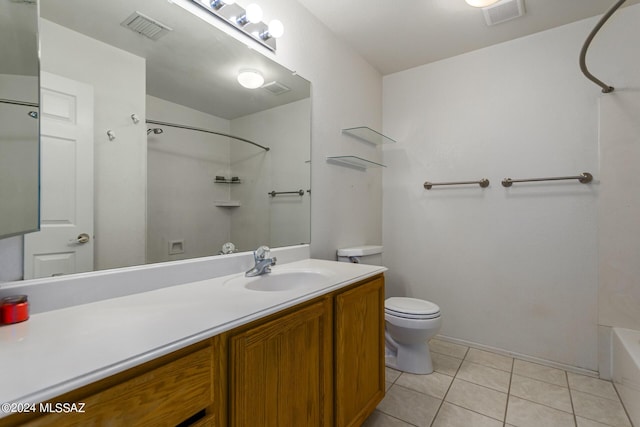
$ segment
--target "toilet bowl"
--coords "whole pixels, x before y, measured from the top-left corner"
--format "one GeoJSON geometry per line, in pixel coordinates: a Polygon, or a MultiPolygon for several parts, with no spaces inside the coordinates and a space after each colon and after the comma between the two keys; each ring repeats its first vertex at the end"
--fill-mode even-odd
{"type": "MultiPolygon", "coordinates": [[[[434,372],[428,344],[428,340],[437,334],[441,325],[440,309],[437,305],[428,301],[413,298],[399,297],[392,297],[385,300],[385,341],[386,365],[397,370],[417,374],[428,374],[434,372]]],[[[367,245],[356,247],[338,249],[337,254],[338,261],[368,264],[382,265],[382,246],[367,245]]]]}
{"type": "Polygon", "coordinates": [[[428,340],[437,334],[441,326],[441,318],[439,306],[431,302],[419,299],[402,297],[392,297],[385,300],[385,347],[386,365],[398,370],[415,374],[429,374],[433,372],[433,367],[428,344],[428,340]]]}

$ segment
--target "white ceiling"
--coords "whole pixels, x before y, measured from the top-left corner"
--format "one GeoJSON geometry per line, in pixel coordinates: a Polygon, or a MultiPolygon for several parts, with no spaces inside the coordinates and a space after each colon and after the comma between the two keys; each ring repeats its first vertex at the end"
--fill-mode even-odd
{"type": "MultiPolygon", "coordinates": [[[[614,0],[524,0],[526,13],[523,17],[492,26],[487,26],[481,9],[470,7],[462,0],[399,0],[393,1],[371,0],[297,0],[338,36],[359,53],[383,75],[389,74],[457,55],[597,15],[601,15],[613,5],[614,0]]],[[[623,7],[640,2],[640,0],[628,0],[623,7]]],[[[615,13],[624,13],[624,8],[615,13]]]]}

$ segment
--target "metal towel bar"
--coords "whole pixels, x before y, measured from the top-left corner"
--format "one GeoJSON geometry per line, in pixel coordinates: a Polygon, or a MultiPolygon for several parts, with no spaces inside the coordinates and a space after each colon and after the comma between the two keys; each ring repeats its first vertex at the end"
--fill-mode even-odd
{"type": "Polygon", "coordinates": [[[434,186],[458,185],[473,184],[479,184],[480,188],[485,188],[489,186],[490,182],[488,179],[484,178],[478,181],[466,181],[450,182],[432,183],[427,181],[423,185],[425,189],[430,189],[434,186]]]}
{"type": "Polygon", "coordinates": [[[294,191],[280,192],[276,192],[275,190],[268,193],[271,197],[276,197],[277,195],[286,194],[296,194],[300,196],[303,196],[304,194],[304,190],[300,189],[301,190],[294,191]]]}
{"type": "Polygon", "coordinates": [[[545,181],[568,180],[578,180],[579,182],[584,184],[589,183],[593,180],[593,176],[589,172],[585,172],[580,175],[576,176],[554,177],[538,178],[520,179],[516,179],[506,178],[502,180],[502,185],[505,187],[510,187],[515,182],[530,182],[545,181]]]}

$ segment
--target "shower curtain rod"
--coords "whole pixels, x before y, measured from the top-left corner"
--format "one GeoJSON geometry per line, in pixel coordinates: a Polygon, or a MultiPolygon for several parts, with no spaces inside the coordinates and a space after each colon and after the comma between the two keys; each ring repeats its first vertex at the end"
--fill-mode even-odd
{"type": "Polygon", "coordinates": [[[158,125],[196,131],[201,132],[208,133],[231,138],[245,142],[253,145],[265,150],[266,151],[270,151],[270,148],[256,143],[247,139],[240,137],[224,133],[201,128],[194,127],[183,125],[171,123],[152,120],[146,120],[146,123],[158,125]]]}
{"type": "Polygon", "coordinates": [[[594,37],[605,23],[613,14],[626,0],[618,0],[605,14],[596,25],[587,38],[580,52],[580,68],[584,75],[590,80],[601,87],[603,93],[609,93],[614,91],[614,87],[610,86],[598,79],[588,71],[586,64],[586,53],[594,37]]]}

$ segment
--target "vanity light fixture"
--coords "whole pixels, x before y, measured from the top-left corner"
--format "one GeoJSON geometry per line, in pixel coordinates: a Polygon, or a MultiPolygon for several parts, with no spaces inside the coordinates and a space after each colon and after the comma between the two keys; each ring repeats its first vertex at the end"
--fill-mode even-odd
{"type": "Polygon", "coordinates": [[[246,9],[237,4],[234,0],[189,0],[209,13],[229,25],[251,38],[270,50],[275,52],[276,48],[276,38],[280,37],[284,32],[284,26],[279,20],[275,19],[270,21],[268,25],[261,21],[263,17],[263,12],[260,6],[255,3],[249,4],[246,9]]]}
{"type": "Polygon", "coordinates": [[[501,0],[465,0],[467,4],[468,4],[473,7],[480,8],[482,8],[487,7],[496,3],[501,0]]]}
{"type": "Polygon", "coordinates": [[[264,77],[259,71],[255,70],[248,69],[244,69],[239,72],[237,79],[239,84],[246,88],[250,89],[254,89],[258,88],[262,86],[264,82],[264,77]]]}
{"type": "Polygon", "coordinates": [[[235,0],[212,0],[210,3],[210,7],[216,10],[217,10],[227,5],[231,5],[231,4],[235,3],[235,0]]]}

